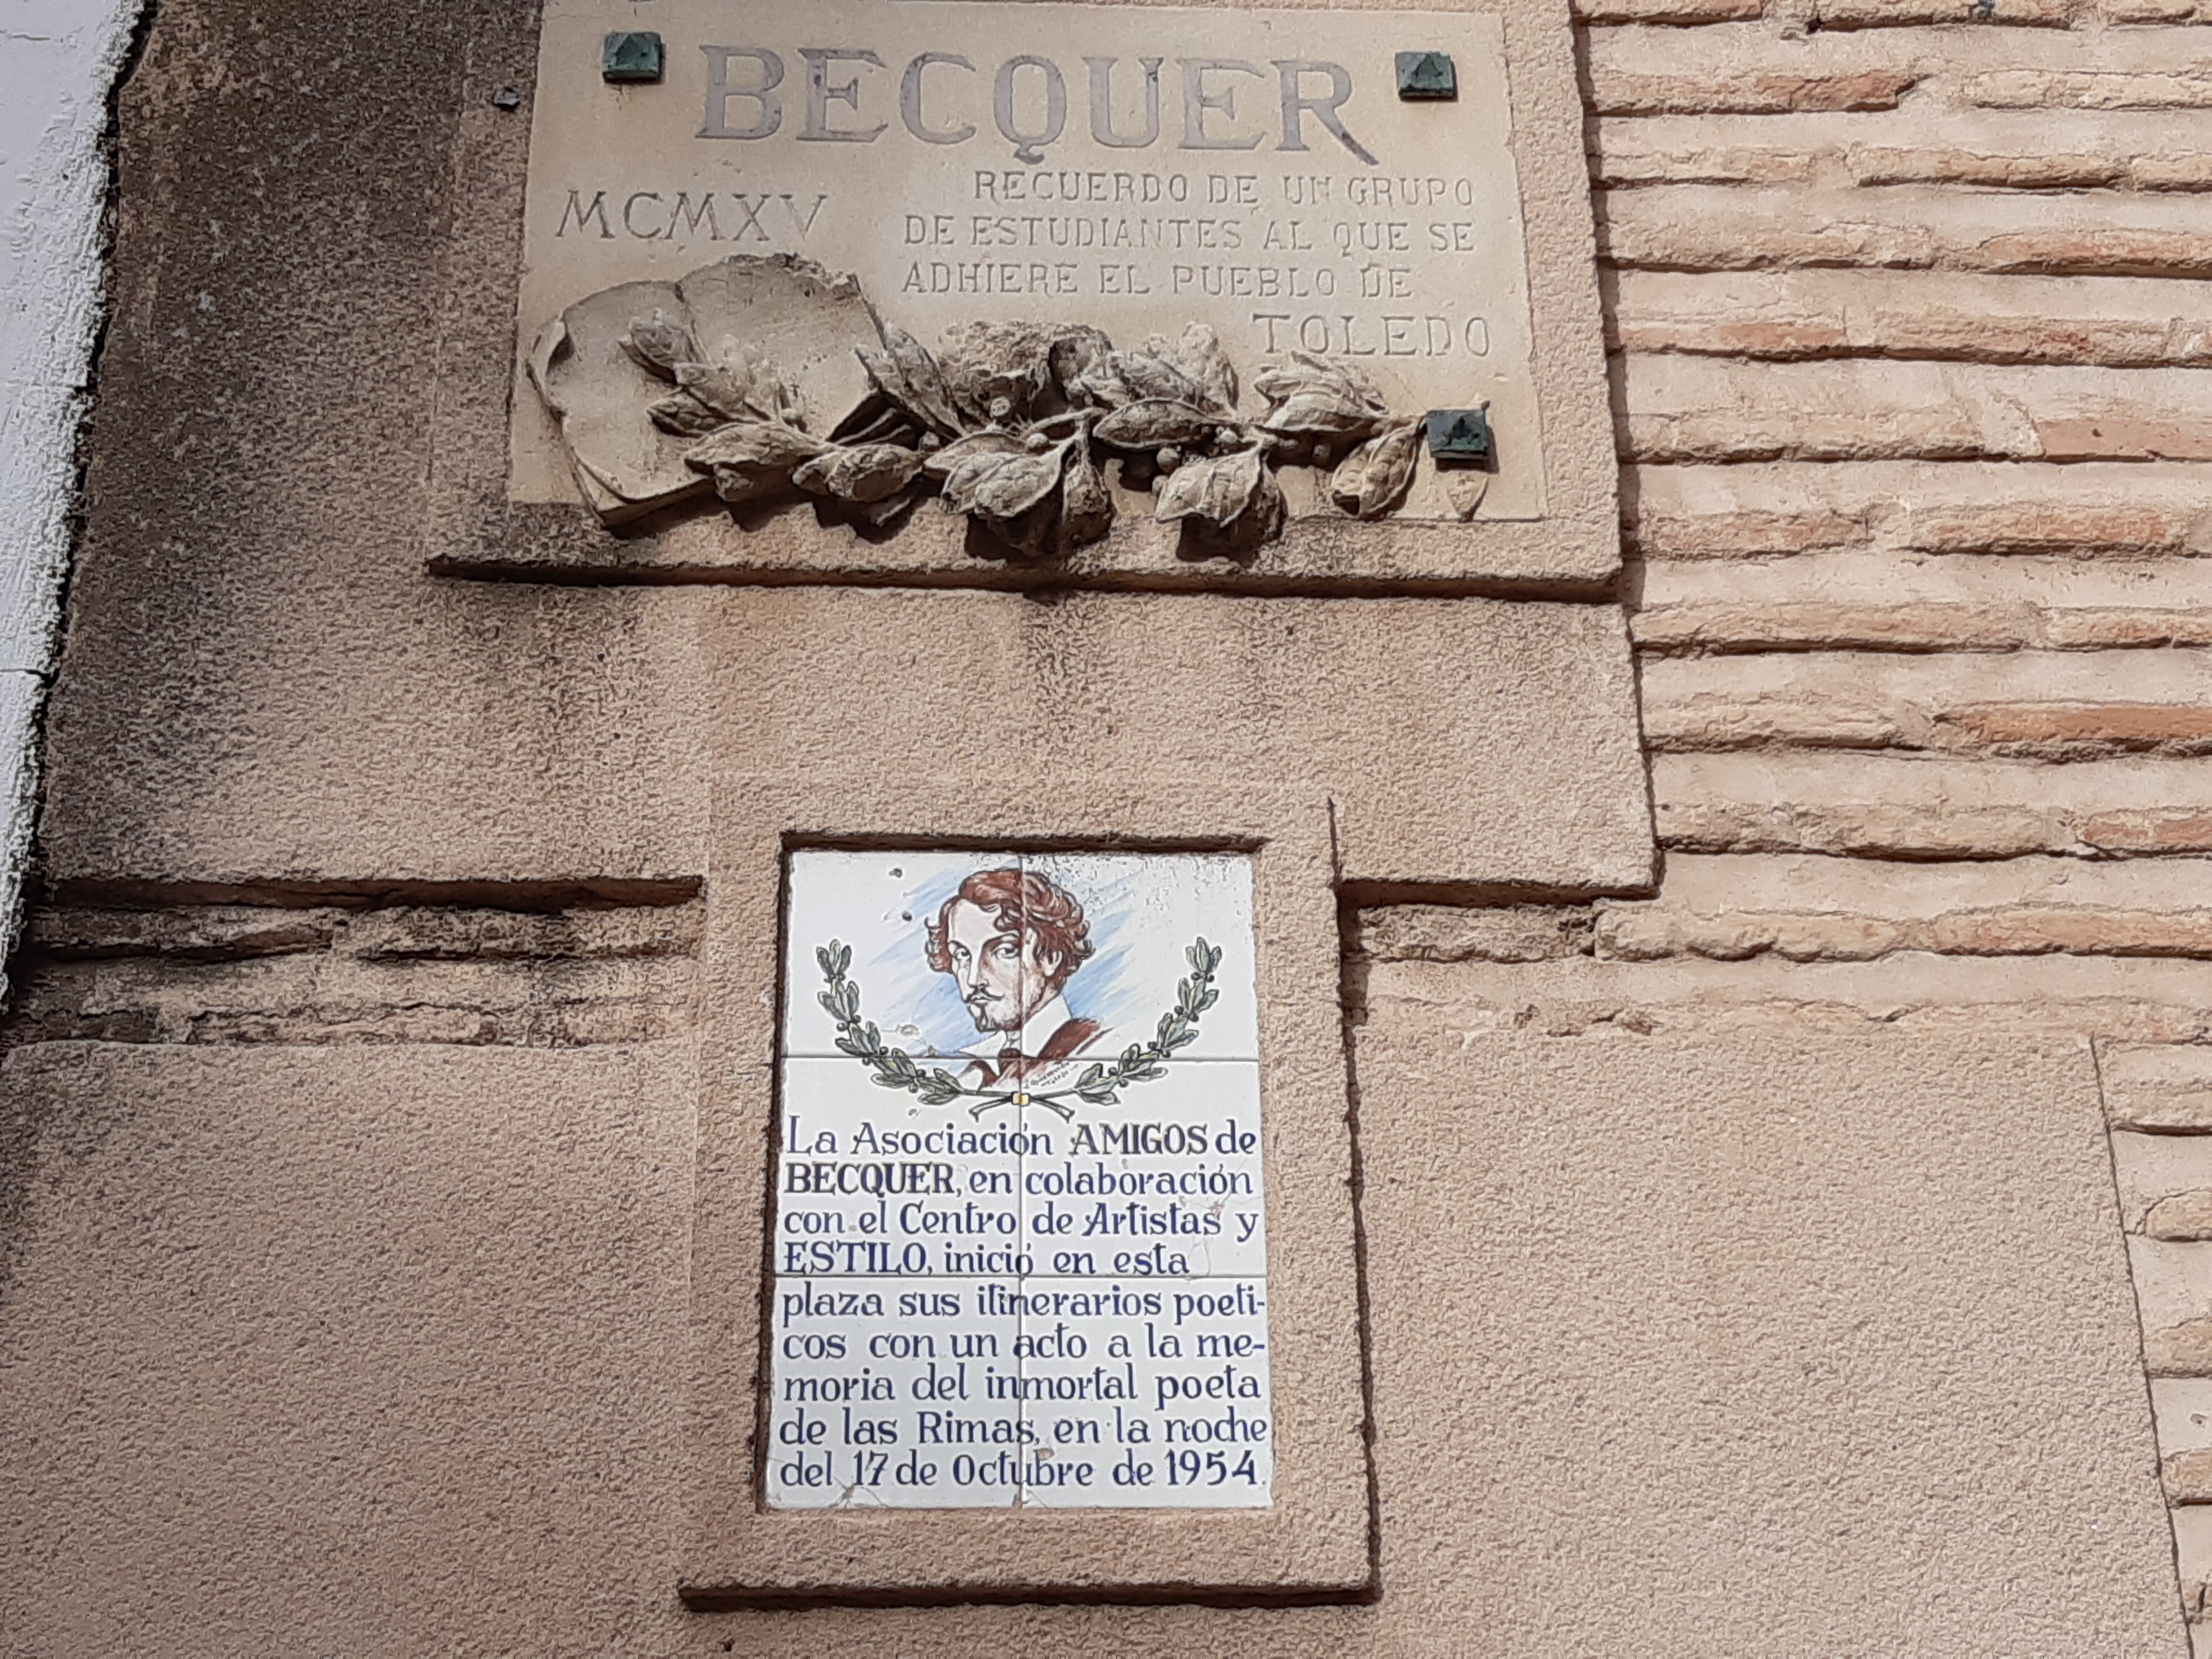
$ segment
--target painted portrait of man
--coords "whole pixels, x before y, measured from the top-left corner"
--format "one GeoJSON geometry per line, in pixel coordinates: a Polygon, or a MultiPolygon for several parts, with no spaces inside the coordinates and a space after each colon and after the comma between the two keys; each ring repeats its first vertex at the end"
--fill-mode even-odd
{"type": "Polygon", "coordinates": [[[926,957],[929,969],[951,976],[980,1037],[962,1053],[973,1058],[962,1079],[971,1086],[1039,1085],[1058,1076],[1072,1060],[1103,1042],[1106,1027],[1075,1013],[1066,992],[1070,980],[1094,952],[1089,921],[1079,900],[1048,878],[1015,866],[970,873],[927,927],[926,957]]]}

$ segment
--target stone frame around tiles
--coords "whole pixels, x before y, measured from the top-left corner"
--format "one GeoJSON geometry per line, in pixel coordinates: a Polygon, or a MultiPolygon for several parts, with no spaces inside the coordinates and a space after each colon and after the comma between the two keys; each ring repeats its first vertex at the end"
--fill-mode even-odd
{"type": "Polygon", "coordinates": [[[699,1008],[702,1045],[692,1254],[691,1405],[685,1452],[691,1520],[680,1565],[680,1594],[694,1607],[1049,1601],[1273,1604],[1366,1600],[1375,1582],[1349,1078],[1340,1000],[1340,941],[1330,803],[1318,793],[1140,789],[1079,777],[1032,799],[995,780],[922,776],[861,782],[728,777],[714,788],[709,908],[699,1008]],[[1271,1356],[1277,1441],[1272,1506],[1224,1510],[769,1510],[763,1496],[768,1255],[787,853],[805,847],[1040,851],[1233,851],[1251,856],[1267,1208],[1271,1356]]]}

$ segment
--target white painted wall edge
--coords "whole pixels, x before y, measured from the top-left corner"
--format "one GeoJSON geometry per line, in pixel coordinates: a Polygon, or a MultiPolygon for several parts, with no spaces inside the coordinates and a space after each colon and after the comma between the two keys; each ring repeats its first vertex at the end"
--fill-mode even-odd
{"type": "Polygon", "coordinates": [[[54,663],[78,477],[78,447],[104,297],[108,159],[102,146],[110,91],[125,61],[143,0],[0,0],[0,960],[15,944],[39,800],[39,718],[54,663]]]}

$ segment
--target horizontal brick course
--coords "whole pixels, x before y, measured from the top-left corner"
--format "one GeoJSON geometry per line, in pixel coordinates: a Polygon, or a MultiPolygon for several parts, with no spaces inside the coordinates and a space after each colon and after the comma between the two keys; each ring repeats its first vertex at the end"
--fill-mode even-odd
{"type": "MultiPolygon", "coordinates": [[[[1646,558],[1666,560],[1723,560],[1872,548],[1959,557],[1970,564],[1985,557],[2029,555],[2115,560],[2212,553],[2212,466],[2180,463],[2059,465],[1977,461],[1936,466],[1878,460],[1837,464],[1791,461],[1727,465],[1641,465],[1626,470],[1623,497],[1627,544],[1646,558]]],[[[2000,599],[1999,592],[1984,586],[1977,598],[2000,599]]]]}
{"type": "Polygon", "coordinates": [[[2063,766],[1998,759],[1784,750],[1656,755],[1653,763],[1656,819],[1663,846],[1689,852],[1807,852],[1905,860],[1998,859],[2039,853],[2093,857],[2212,854],[2212,761],[2129,757],[2063,766]]]}
{"type": "Polygon", "coordinates": [[[1853,356],[2008,364],[2137,368],[2212,366],[2212,282],[1844,270],[1800,270],[1716,275],[1622,270],[1610,276],[1612,344],[1624,351],[1796,361],[1853,356]]]}
{"type": "Polygon", "coordinates": [[[1679,355],[1648,354],[1626,357],[1617,373],[1625,423],[1621,453],[1636,461],[1721,463],[1781,459],[2212,460],[2212,371],[1843,361],[1771,364],[1679,355]]]}
{"type": "Polygon", "coordinates": [[[1735,961],[1768,955],[1790,962],[1856,962],[1908,951],[1972,957],[2094,956],[2212,958],[2212,864],[2145,860],[2102,865],[2063,859],[2026,858],[1996,862],[1891,866],[1858,860],[1801,855],[1676,856],[1671,860],[1664,889],[1656,900],[1606,902],[1598,908],[1595,945],[1600,958],[1652,962],[1685,956],[1735,961]]]}
{"type": "Polygon", "coordinates": [[[2185,195],[2098,192],[2077,198],[2027,192],[1950,192],[1939,186],[1905,186],[1887,190],[1794,190],[1780,185],[1670,185],[1601,193],[1598,207],[1601,258],[1622,269],[1688,272],[1844,268],[2033,275],[2201,278],[2212,274],[2212,236],[2199,207],[2185,195]]]}

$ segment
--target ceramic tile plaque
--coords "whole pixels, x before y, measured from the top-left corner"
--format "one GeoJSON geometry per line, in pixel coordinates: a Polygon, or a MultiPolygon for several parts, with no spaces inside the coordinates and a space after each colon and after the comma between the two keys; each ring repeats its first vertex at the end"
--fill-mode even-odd
{"type": "MultiPolygon", "coordinates": [[[[1543,518],[1548,495],[1522,191],[1502,20],[1493,13],[908,0],[905,3],[546,0],[529,168],[510,495],[519,502],[584,499],[610,519],[714,493],[740,509],[784,489],[848,517],[894,520],[924,484],[1030,556],[1095,544],[1115,520],[1184,507],[1213,539],[1250,550],[1302,518],[1442,523],[1543,518]],[[1060,467],[1047,514],[1010,477],[972,489],[900,459],[994,432],[1012,434],[1010,476],[1060,467]],[[616,36],[643,28],[658,40],[657,71],[634,52],[611,82],[616,36]],[[744,424],[746,388],[769,434],[712,437],[717,418],[744,424]],[[787,412],[804,442],[772,430],[787,412]],[[865,374],[855,349],[890,366],[865,374]]],[[[1588,283],[1586,235],[1571,248],[1588,283]]]]}
{"type": "Polygon", "coordinates": [[[1230,854],[1034,854],[801,850],[790,856],[768,1314],[769,1407],[763,1487],[769,1509],[1243,1508],[1269,1504],[1274,1462],[1251,859],[1230,854]]]}

